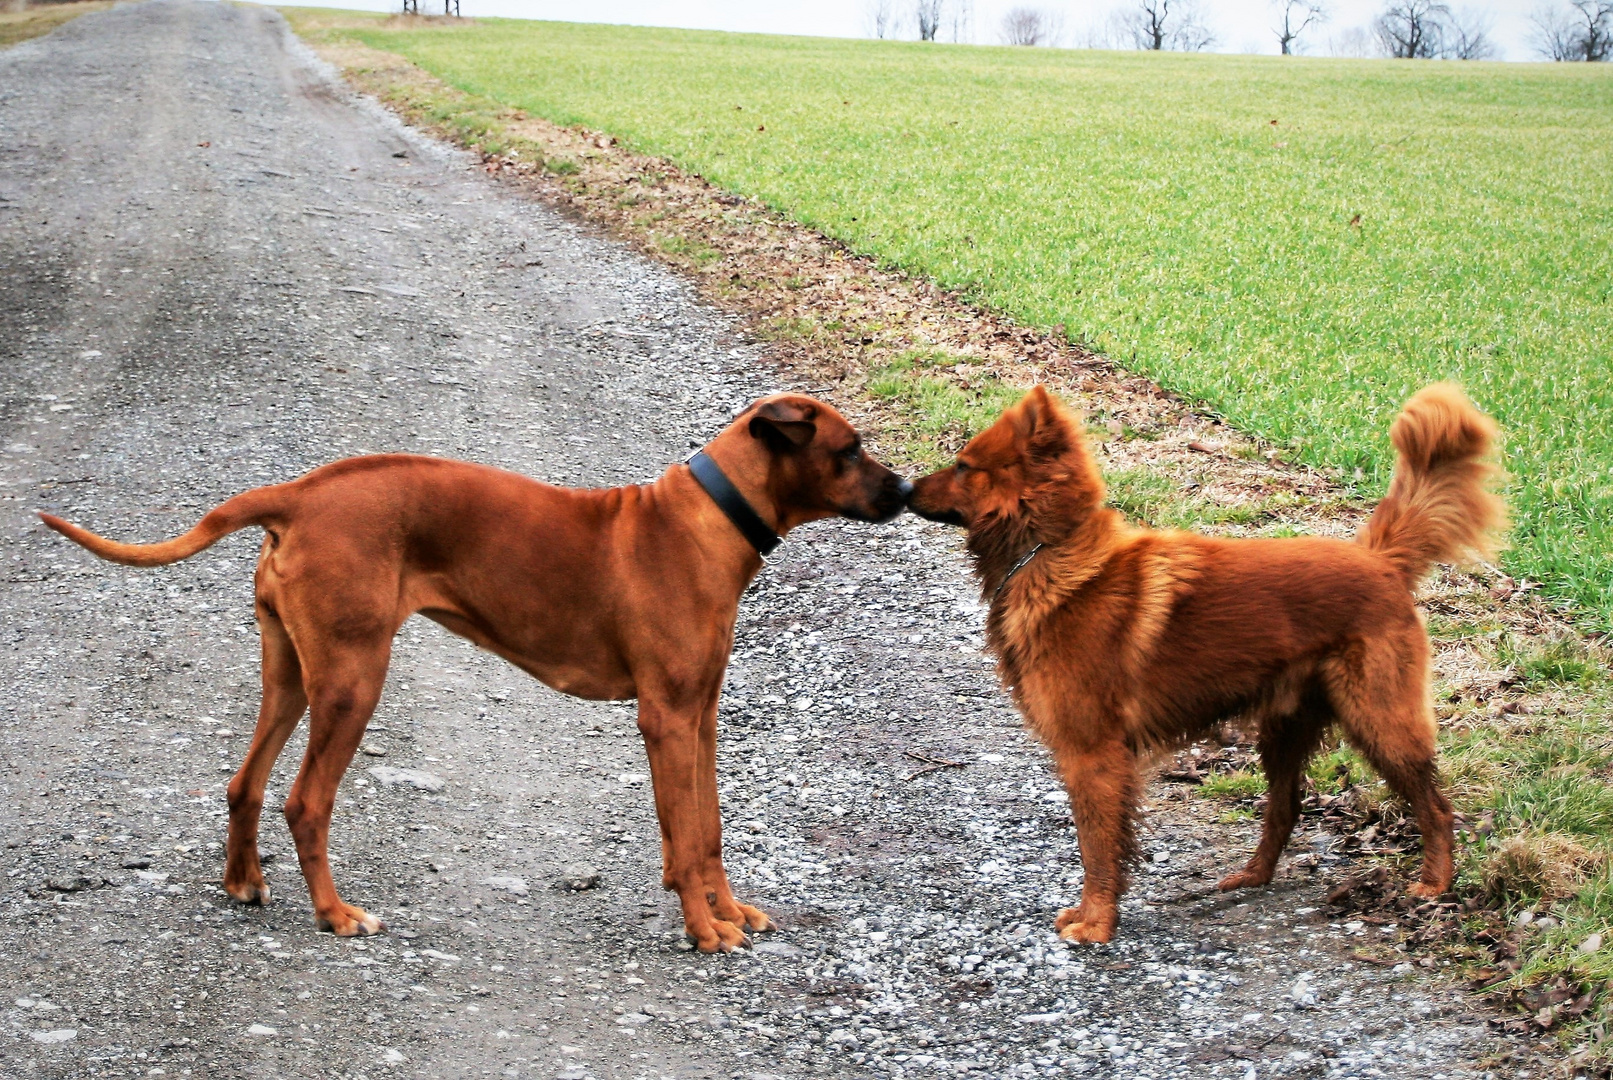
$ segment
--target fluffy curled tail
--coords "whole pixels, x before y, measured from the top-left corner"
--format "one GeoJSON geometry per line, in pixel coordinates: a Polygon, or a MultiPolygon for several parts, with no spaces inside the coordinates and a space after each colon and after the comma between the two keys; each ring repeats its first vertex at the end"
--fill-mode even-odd
{"type": "Polygon", "coordinates": [[[1428,386],[1413,396],[1393,423],[1389,436],[1399,455],[1388,493],[1364,528],[1359,540],[1397,565],[1409,587],[1421,579],[1435,563],[1459,561],[1470,554],[1482,558],[1491,556],[1500,545],[1507,518],[1505,503],[1490,489],[1500,472],[1490,459],[1498,429],[1492,420],[1478,411],[1455,384],[1442,383],[1428,386]]]}
{"type": "Polygon", "coordinates": [[[52,515],[41,512],[39,516],[47,526],[104,559],[126,565],[144,567],[166,565],[186,558],[210,546],[224,536],[251,525],[264,524],[280,516],[283,500],[273,487],[250,490],[229,500],[203,517],[195,527],[177,538],[155,544],[128,544],[107,539],[52,515]]]}

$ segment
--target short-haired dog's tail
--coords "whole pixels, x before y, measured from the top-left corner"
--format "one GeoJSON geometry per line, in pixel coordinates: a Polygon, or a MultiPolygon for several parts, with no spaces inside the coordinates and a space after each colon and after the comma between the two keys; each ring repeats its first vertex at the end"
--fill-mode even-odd
{"type": "Polygon", "coordinates": [[[1437,563],[1458,561],[1468,556],[1489,557],[1500,547],[1508,516],[1504,502],[1491,490],[1501,472],[1490,458],[1498,431],[1494,422],[1476,409],[1459,388],[1447,382],[1428,386],[1413,396],[1391,426],[1390,436],[1399,456],[1387,495],[1375,510],[1358,539],[1396,565],[1411,588],[1437,563]]]}
{"type": "Polygon", "coordinates": [[[166,565],[186,558],[210,546],[226,535],[252,525],[270,524],[284,513],[285,495],[276,487],[263,487],[246,492],[227,501],[206,515],[190,530],[177,538],[153,544],[130,544],[107,539],[50,514],[38,513],[44,524],[104,559],[126,565],[144,567],[166,565]]]}

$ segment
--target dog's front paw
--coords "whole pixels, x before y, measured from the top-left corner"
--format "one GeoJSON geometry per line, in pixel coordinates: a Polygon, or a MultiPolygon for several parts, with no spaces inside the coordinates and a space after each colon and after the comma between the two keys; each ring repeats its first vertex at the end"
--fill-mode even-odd
{"type": "Polygon", "coordinates": [[[1445,890],[1439,887],[1419,882],[1408,886],[1406,890],[1408,895],[1422,899],[1433,899],[1443,894],[1445,890]]]}
{"type": "Polygon", "coordinates": [[[1117,915],[1113,907],[1101,904],[1090,904],[1084,897],[1078,907],[1061,909],[1056,919],[1055,927],[1061,939],[1070,942],[1099,944],[1110,942],[1118,921],[1117,915]]]}
{"type": "Polygon", "coordinates": [[[260,874],[254,879],[246,879],[239,881],[226,880],[224,884],[225,891],[231,898],[240,903],[254,905],[267,905],[271,898],[271,891],[267,883],[260,874]]]}
{"type": "Polygon", "coordinates": [[[1108,921],[1073,921],[1061,927],[1058,936],[1065,941],[1075,943],[1103,944],[1109,942],[1113,937],[1114,925],[1108,921]]]}
{"type": "Polygon", "coordinates": [[[1218,884],[1218,889],[1223,892],[1233,891],[1238,889],[1264,886],[1270,882],[1272,875],[1247,868],[1224,877],[1218,884]]]}
{"type": "Polygon", "coordinates": [[[1085,904],[1075,907],[1062,909],[1058,914],[1055,923],[1055,930],[1061,931],[1071,924],[1080,922],[1085,919],[1085,904]]]}
{"type": "Polygon", "coordinates": [[[735,900],[731,906],[731,910],[720,910],[715,913],[719,919],[737,926],[759,932],[775,930],[776,925],[767,914],[759,909],[735,900]]]}
{"type": "Polygon", "coordinates": [[[330,911],[316,914],[316,930],[328,931],[339,937],[369,936],[381,932],[385,926],[379,919],[360,908],[343,903],[338,903],[337,907],[330,911]]]}
{"type": "Polygon", "coordinates": [[[720,952],[729,952],[736,948],[749,948],[750,942],[743,930],[732,922],[720,919],[711,919],[700,925],[686,921],[685,933],[700,951],[709,953],[720,952]]]}

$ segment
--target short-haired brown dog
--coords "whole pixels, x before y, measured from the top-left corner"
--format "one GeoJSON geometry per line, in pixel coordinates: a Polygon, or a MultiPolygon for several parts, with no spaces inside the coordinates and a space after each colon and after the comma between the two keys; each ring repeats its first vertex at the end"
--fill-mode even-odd
{"type": "Polygon", "coordinates": [[[963,526],[989,611],[986,633],[1001,676],[1029,725],[1053,752],[1069,794],[1086,876],[1080,904],[1061,912],[1055,925],[1066,941],[1106,942],[1113,936],[1135,842],[1139,755],[1198,736],[1222,719],[1242,715],[1258,724],[1258,746],[1270,790],[1261,841],[1248,866],[1219,883],[1224,890],[1269,883],[1298,815],[1303,766],[1335,724],[1414,811],[1423,837],[1424,864],[1414,895],[1434,896],[1448,889],[1453,873],[1452,811],[1437,785],[1435,722],[1429,701],[1429,645],[1411,591],[1433,564],[1492,548],[1506,513],[1488,487],[1495,471],[1487,461],[1496,428],[1452,385],[1434,385],[1412,397],[1390,431],[1400,457],[1389,491],[1355,543],[1328,538],[1226,539],[1132,528],[1103,503],[1105,489],[1076,416],[1039,386],[960,450],[955,465],[916,481],[908,505],[921,516],[963,526]]]}
{"type": "Polygon", "coordinates": [[[663,884],[680,895],[687,933],[702,950],[725,950],[748,942],[743,928],[770,929],[766,914],[734,899],[723,865],[715,761],[716,712],[741,594],[763,564],[757,549],[804,522],[835,516],[876,522],[899,514],[910,485],[864,453],[858,433],[831,406],[792,393],[759,400],[705,447],[702,479],[680,464],[649,485],[597,490],[562,489],[481,465],[408,455],[379,455],[336,462],[289,483],[252,490],[227,501],[178,539],[151,545],[117,544],[46,514],[45,523],[103,558],[135,566],[159,566],[191,556],[231,532],[256,524],[266,531],[255,575],[256,615],[262,638],[263,698],[253,743],[228,789],[230,815],[224,884],[240,902],[268,901],[256,840],[265,785],[275,759],[306,709],[311,715],[307,752],[284,808],[320,928],[345,936],[375,933],[378,919],[339,899],[327,860],[327,837],[336,792],[381,694],[394,634],[416,612],[502,656],[557,690],[593,700],[637,698],[663,841],[663,884]],[[723,475],[755,516],[717,504],[723,475]]]}

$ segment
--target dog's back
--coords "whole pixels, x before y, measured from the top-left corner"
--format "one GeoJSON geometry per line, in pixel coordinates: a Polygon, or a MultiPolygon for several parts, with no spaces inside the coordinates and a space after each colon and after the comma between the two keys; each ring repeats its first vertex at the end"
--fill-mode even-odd
{"type": "MultiPolygon", "coordinates": [[[[1136,663],[1116,693],[1132,698],[1133,743],[1140,747],[1166,745],[1195,736],[1219,721],[1237,714],[1290,713],[1318,675],[1318,663],[1358,641],[1395,635],[1405,642],[1405,663],[1415,665],[1426,663],[1426,645],[1413,601],[1399,573],[1380,556],[1358,544],[1331,538],[1223,539],[1187,534],[1145,533],[1165,546],[1162,561],[1189,563],[1193,571],[1176,594],[1168,616],[1136,650],[1136,663]]],[[[1078,622],[1082,617],[1077,604],[1065,616],[1078,622]]]]}

